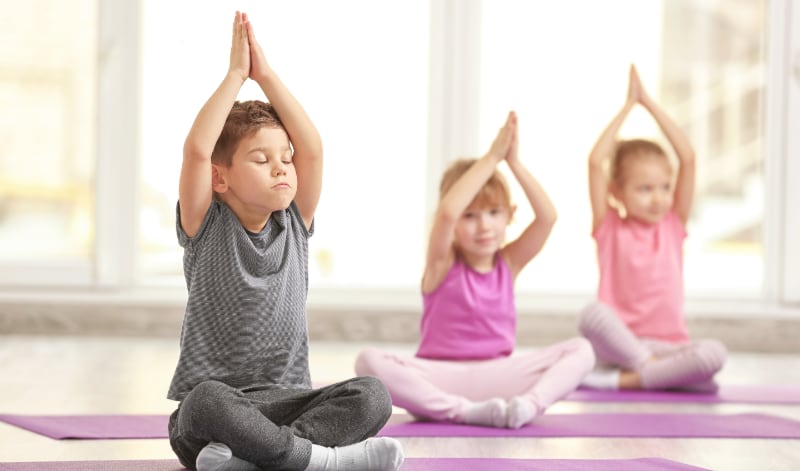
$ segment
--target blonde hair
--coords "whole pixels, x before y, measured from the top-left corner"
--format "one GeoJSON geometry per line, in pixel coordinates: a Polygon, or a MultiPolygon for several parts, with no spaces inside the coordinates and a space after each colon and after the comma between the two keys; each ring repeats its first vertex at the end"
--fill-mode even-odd
{"type": "MultiPolygon", "coordinates": [[[[478,192],[470,204],[470,206],[474,205],[483,206],[501,206],[510,211],[513,209],[512,206],[510,189],[504,176],[499,171],[495,169],[492,175],[478,192]]],[[[477,162],[477,159],[460,159],[451,163],[442,176],[440,183],[440,193],[439,197],[440,201],[455,183],[459,179],[477,162]]]]}
{"type": "Polygon", "coordinates": [[[624,182],[626,168],[632,162],[639,161],[646,158],[650,158],[663,159],[665,163],[671,167],[672,165],[664,149],[656,142],[644,139],[633,139],[629,140],[622,140],[618,142],[614,155],[610,161],[609,176],[609,182],[621,187],[624,182]]]}

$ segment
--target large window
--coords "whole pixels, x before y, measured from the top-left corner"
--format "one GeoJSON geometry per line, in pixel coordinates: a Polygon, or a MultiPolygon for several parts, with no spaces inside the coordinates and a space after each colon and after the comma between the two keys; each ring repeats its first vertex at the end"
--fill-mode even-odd
{"type": "MultiPolygon", "coordinates": [[[[184,296],[180,250],[175,235],[175,210],[183,141],[199,109],[217,86],[228,68],[231,24],[235,8],[248,12],[271,65],[307,110],[322,134],[325,153],[324,186],[311,245],[310,280],[316,302],[346,298],[369,306],[419,303],[418,287],[439,178],[449,160],[485,153],[508,109],[520,114],[522,158],[550,193],[559,211],[559,220],[544,250],[523,273],[518,285],[523,309],[539,308],[527,302],[540,299],[565,312],[595,293],[597,278],[594,243],[591,239],[586,157],[595,139],[625,99],[628,64],[635,63],[648,90],[689,134],[698,156],[697,194],[689,223],[685,267],[687,298],[727,313],[733,298],[742,313],[791,312],[800,296],[799,217],[791,205],[800,187],[797,159],[800,88],[792,62],[800,45],[800,11],[791,0],[631,0],[539,2],[526,0],[296,1],[95,0],[0,2],[4,13],[0,25],[0,245],[0,296],[27,296],[39,288],[56,297],[64,293],[50,288],[79,285],[86,288],[74,297],[165,295],[174,300],[184,296]]],[[[636,108],[622,129],[622,137],[641,136],[665,141],[650,116],[636,108]]],[[[513,194],[520,208],[512,236],[531,215],[522,193],[513,194]]],[[[264,98],[251,81],[241,91],[240,99],[264,98]]]]}
{"type": "MultiPolygon", "coordinates": [[[[507,109],[516,109],[520,115],[522,157],[553,197],[561,215],[546,248],[519,280],[521,288],[539,292],[593,292],[597,281],[594,244],[590,236],[590,209],[588,197],[586,158],[596,138],[625,101],[629,63],[636,63],[645,86],[688,134],[698,155],[696,196],[688,228],[685,265],[686,292],[695,297],[758,297],[762,291],[763,269],[762,247],[764,131],[762,107],[765,84],[765,2],[671,0],[660,2],[621,0],[606,2],[571,1],[542,3],[519,0],[483,1],[481,116],[482,147],[487,148],[507,109]]],[[[623,137],[641,136],[656,139],[671,150],[654,121],[641,107],[635,108],[621,131],[623,137]]],[[[521,192],[515,197],[525,211],[518,219],[527,220],[531,214],[521,192]]]]}
{"type": "Polygon", "coordinates": [[[64,2],[49,0],[37,0],[28,2],[3,2],[0,26],[0,136],[0,265],[15,267],[13,275],[0,273],[0,278],[12,283],[25,281],[19,271],[21,266],[79,264],[87,265],[93,253],[93,199],[92,180],[94,175],[96,126],[95,119],[97,18],[95,1],[87,0],[64,2]]]}

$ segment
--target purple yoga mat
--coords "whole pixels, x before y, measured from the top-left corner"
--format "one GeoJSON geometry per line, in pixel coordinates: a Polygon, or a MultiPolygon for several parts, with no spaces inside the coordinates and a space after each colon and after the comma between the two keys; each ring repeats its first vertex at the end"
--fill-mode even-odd
{"type": "Polygon", "coordinates": [[[763,414],[710,414],[686,413],[680,414],[658,413],[583,413],[579,414],[546,414],[536,419],[534,423],[517,430],[440,422],[417,422],[407,415],[396,415],[378,434],[382,436],[399,437],[544,437],[674,437],[697,438],[774,438],[795,439],[800,438],[800,421],[763,414]]]}
{"type": "Polygon", "coordinates": [[[116,471],[189,471],[176,460],[107,460],[103,461],[63,461],[41,462],[0,462],[0,471],[116,471]]]}
{"type": "Polygon", "coordinates": [[[151,438],[168,438],[167,428],[168,415],[16,415],[0,415],[0,421],[55,439],[128,439],[151,438]]]}
{"type": "Polygon", "coordinates": [[[647,391],[639,390],[615,391],[580,389],[568,395],[563,400],[583,402],[663,402],[686,403],[746,403],[769,404],[800,404],[800,385],[722,385],[716,393],[683,392],[675,391],[647,391]]]}
{"type": "MultiPolygon", "coordinates": [[[[534,470],[541,471],[611,471],[626,470],[649,471],[708,471],[702,468],[660,458],[615,459],[520,459],[467,458],[407,458],[399,471],[526,471],[534,470]]],[[[109,470],[120,471],[181,471],[185,469],[175,460],[144,460],[116,461],[81,461],[0,463],[0,471],[105,471],[109,470]]]]}

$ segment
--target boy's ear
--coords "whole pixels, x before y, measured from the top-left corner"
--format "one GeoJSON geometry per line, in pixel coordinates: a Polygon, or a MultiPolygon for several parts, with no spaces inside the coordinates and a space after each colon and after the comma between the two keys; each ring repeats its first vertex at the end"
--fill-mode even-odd
{"type": "Polygon", "coordinates": [[[226,175],[225,168],[212,163],[212,188],[214,192],[221,194],[226,192],[228,188],[227,180],[226,175]]]}

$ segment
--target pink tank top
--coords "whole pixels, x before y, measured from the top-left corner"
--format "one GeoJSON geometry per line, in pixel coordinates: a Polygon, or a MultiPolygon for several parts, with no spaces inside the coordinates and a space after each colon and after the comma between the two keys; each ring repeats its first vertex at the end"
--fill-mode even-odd
{"type": "Polygon", "coordinates": [[[477,273],[458,258],[441,284],[435,291],[423,296],[424,310],[421,325],[421,341],[416,355],[423,358],[459,360],[489,359],[511,355],[514,346],[516,327],[516,312],[514,300],[514,282],[510,269],[503,258],[498,255],[493,270],[487,273],[477,273]]]}
{"type": "Polygon", "coordinates": [[[684,297],[683,286],[683,242],[686,236],[685,226],[672,210],[657,224],[644,224],[637,221],[621,219],[615,210],[609,208],[605,218],[592,235],[596,239],[600,278],[598,296],[600,301],[614,308],[625,323],[637,337],[679,342],[688,340],[683,310],[684,297]]]}

